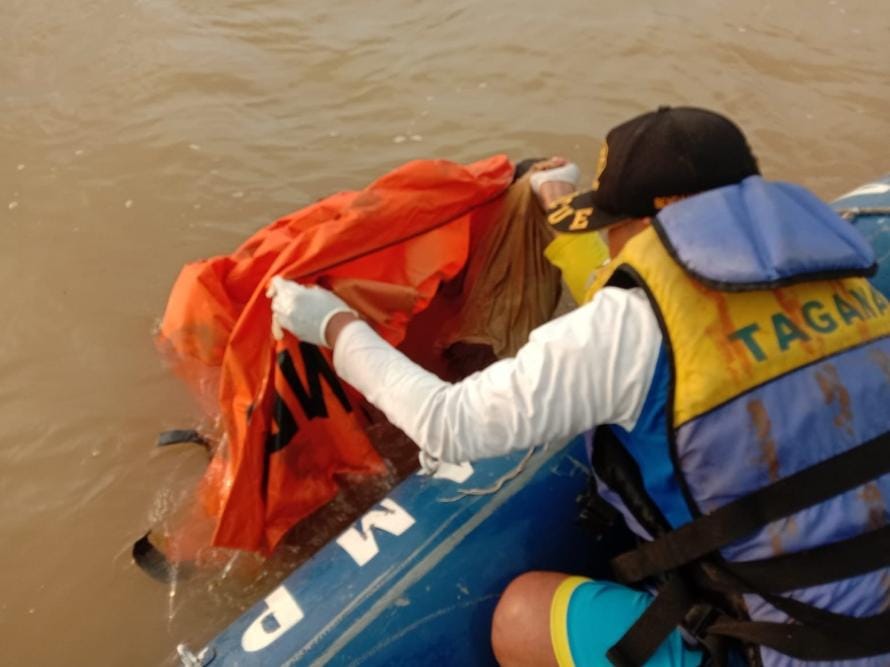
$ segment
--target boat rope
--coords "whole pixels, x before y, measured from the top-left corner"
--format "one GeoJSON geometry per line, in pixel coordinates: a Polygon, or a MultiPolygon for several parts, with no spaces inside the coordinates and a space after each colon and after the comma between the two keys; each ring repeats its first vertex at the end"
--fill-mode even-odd
{"type": "Polygon", "coordinates": [[[458,501],[469,496],[477,496],[490,495],[498,492],[508,482],[514,479],[524,471],[529,461],[536,452],[547,448],[546,444],[539,447],[538,446],[530,448],[516,466],[500,477],[492,484],[488,487],[476,488],[459,489],[456,496],[439,499],[439,502],[449,503],[458,501]]]}

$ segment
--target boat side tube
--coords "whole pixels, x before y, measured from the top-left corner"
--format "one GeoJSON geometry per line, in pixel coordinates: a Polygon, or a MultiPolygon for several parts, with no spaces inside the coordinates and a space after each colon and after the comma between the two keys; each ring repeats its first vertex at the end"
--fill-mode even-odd
{"type": "Polygon", "coordinates": [[[582,436],[560,447],[540,448],[531,455],[520,454],[459,466],[448,466],[434,478],[417,474],[405,480],[347,530],[296,570],[280,585],[211,642],[197,657],[181,649],[184,665],[240,666],[267,665],[358,665],[433,664],[470,666],[495,664],[489,641],[492,613],[502,591],[513,578],[527,570],[542,569],[575,573],[590,572],[595,552],[593,534],[579,525],[576,499],[586,488],[590,475],[582,436]]]}
{"type": "Polygon", "coordinates": [[[844,217],[852,222],[856,227],[869,241],[874,249],[879,266],[879,271],[872,279],[873,283],[886,297],[890,298],[890,173],[881,179],[864,185],[846,194],[832,203],[832,207],[844,217]]]}

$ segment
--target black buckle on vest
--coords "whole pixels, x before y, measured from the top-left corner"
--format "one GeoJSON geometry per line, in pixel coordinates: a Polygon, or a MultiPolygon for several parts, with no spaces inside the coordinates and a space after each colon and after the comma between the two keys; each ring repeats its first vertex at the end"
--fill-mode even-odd
{"type": "Polygon", "coordinates": [[[723,613],[718,608],[706,603],[698,603],[691,608],[684,618],[682,626],[685,630],[699,641],[703,643],[705,642],[708,630],[719,617],[723,613]]]}

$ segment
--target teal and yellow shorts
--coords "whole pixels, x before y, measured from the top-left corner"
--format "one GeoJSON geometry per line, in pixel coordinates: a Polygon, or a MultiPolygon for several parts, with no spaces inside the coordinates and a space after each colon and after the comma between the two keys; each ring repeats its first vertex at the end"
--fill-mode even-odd
{"type": "MultiPolygon", "coordinates": [[[[559,586],[552,599],[550,614],[550,633],[555,656],[560,667],[610,666],[605,653],[616,643],[639,617],[652,601],[653,595],[606,581],[596,581],[582,577],[569,577],[559,586]]],[[[702,663],[702,651],[685,644],[679,631],[675,629],[646,664],[652,667],[696,667],[702,663]]]]}

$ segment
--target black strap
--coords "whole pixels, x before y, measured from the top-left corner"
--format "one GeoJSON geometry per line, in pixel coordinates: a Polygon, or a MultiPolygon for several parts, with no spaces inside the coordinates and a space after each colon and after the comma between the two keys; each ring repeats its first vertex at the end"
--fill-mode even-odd
{"type": "MultiPolygon", "coordinates": [[[[734,591],[754,591],[775,607],[799,623],[803,630],[795,631],[800,638],[793,641],[807,644],[806,648],[795,647],[794,643],[773,644],[773,630],[763,630],[771,624],[756,624],[765,633],[764,638],[758,642],[798,657],[810,657],[817,648],[822,659],[845,659],[890,653],[890,609],[872,616],[863,617],[840,614],[801,602],[793,598],[758,590],[747,582],[738,581],[734,591]],[[851,651],[851,644],[855,650],[851,651]]],[[[873,569],[886,565],[888,558],[887,552],[882,550],[872,562],[884,561],[873,569]]],[[[716,566],[728,570],[722,574],[729,579],[734,578],[730,566],[720,565],[716,566]]],[[[826,576],[826,581],[839,580],[846,577],[836,571],[833,577],[826,576]]],[[[866,535],[873,537],[880,537],[887,532],[884,528],[866,535]]],[[[808,582],[800,578],[799,583],[814,585],[822,582],[808,582]]],[[[863,543],[855,539],[847,541],[854,545],[863,543]]],[[[790,626],[786,623],[777,625],[786,629],[790,626]]],[[[750,640],[747,635],[739,639],[750,640]]]]}
{"type": "Polygon", "coordinates": [[[886,612],[878,617],[872,617],[884,624],[886,639],[882,645],[870,645],[864,642],[862,637],[856,634],[845,634],[841,635],[822,632],[811,627],[796,624],[740,621],[721,619],[710,626],[709,633],[753,644],[769,647],[783,654],[803,660],[819,661],[863,658],[884,654],[890,652],[890,634],[886,630],[890,617],[886,612]]]}
{"type": "Polygon", "coordinates": [[[704,587],[724,593],[778,593],[811,587],[834,581],[856,577],[890,565],[890,525],[885,527],[844,540],[814,548],[761,560],[732,563],[701,563],[701,576],[696,579],[704,587]]]}
{"type": "Polygon", "coordinates": [[[814,631],[820,631],[828,637],[847,637],[855,640],[856,644],[872,652],[861,655],[873,655],[890,652],[890,610],[868,617],[858,617],[839,614],[800,602],[792,598],[765,593],[762,597],[775,607],[814,631]]]}
{"type": "Polygon", "coordinates": [[[663,535],[671,531],[671,526],[650,496],[646,493],[641,470],[637,462],[618,439],[611,426],[601,426],[595,429],[592,456],[592,465],[597,476],[608,487],[619,495],[625,506],[643,527],[653,536],[663,535]]]}
{"type": "Polygon", "coordinates": [[[188,578],[194,575],[196,570],[194,562],[182,562],[174,563],[169,560],[164,553],[151,542],[151,530],[133,543],[131,554],[136,565],[154,579],[162,583],[170,583],[188,578]]]}
{"type": "Polygon", "coordinates": [[[591,475],[586,489],[575,498],[579,509],[578,518],[580,523],[591,530],[595,535],[600,536],[621,522],[622,515],[614,506],[601,497],[598,491],[595,478],[591,475]]]}
{"type": "Polygon", "coordinates": [[[209,441],[200,434],[197,430],[191,429],[174,429],[160,432],[155,446],[161,447],[178,444],[191,443],[200,445],[209,450],[210,446],[209,441]]]}
{"type": "Polygon", "coordinates": [[[150,531],[133,543],[131,554],[137,566],[154,579],[163,583],[170,583],[174,578],[174,567],[160,550],[150,542],[150,531]]]}
{"type": "Polygon", "coordinates": [[[678,575],[672,575],[649,606],[619,641],[608,650],[607,659],[617,667],[639,667],[647,662],[675,628],[682,625],[685,630],[699,641],[708,654],[710,667],[722,667],[727,663],[728,647],[725,637],[710,634],[708,630],[715,621],[725,616],[724,612],[710,604],[698,601],[693,592],[678,575]]]}
{"type": "Polygon", "coordinates": [[[677,568],[717,550],[760,529],[773,521],[790,515],[863,484],[890,471],[890,433],[884,433],[868,442],[828,459],[736,500],[640,547],[613,560],[613,567],[619,579],[626,582],[635,582],[650,576],[677,568]]]}
{"type": "MultiPolygon", "coordinates": [[[[717,608],[704,604],[695,604],[695,598],[679,578],[674,576],[629,630],[607,653],[608,660],[617,667],[639,667],[647,662],[672,631],[681,624],[708,647],[714,645],[714,638],[720,637],[768,647],[787,655],[805,660],[837,660],[861,658],[890,653],[890,611],[863,618],[845,616],[812,607],[790,599],[769,595],[765,598],[786,613],[805,620],[806,624],[755,622],[731,619],[717,608]]],[[[712,652],[712,659],[722,663],[725,645],[712,652]]]]}
{"type": "Polygon", "coordinates": [[[645,664],[667,637],[682,621],[694,603],[693,599],[687,587],[678,577],[673,576],[637,620],[618,642],[607,651],[607,659],[616,667],[637,667],[645,664]]]}

